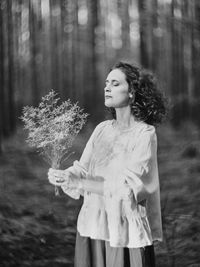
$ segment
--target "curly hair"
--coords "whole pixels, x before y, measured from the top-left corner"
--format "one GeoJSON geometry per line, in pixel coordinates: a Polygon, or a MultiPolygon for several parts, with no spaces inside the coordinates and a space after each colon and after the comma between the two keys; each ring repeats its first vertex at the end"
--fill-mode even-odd
{"type": "MultiPolygon", "coordinates": [[[[156,80],[153,74],[146,70],[130,64],[122,62],[119,62],[113,66],[110,71],[115,69],[119,69],[125,74],[127,82],[129,86],[129,92],[133,94],[134,96],[133,100],[131,104],[131,111],[135,118],[138,120],[146,122],[148,124],[156,126],[161,123],[166,116],[168,111],[167,104],[167,98],[165,98],[162,92],[158,90],[156,80]]],[[[109,108],[109,112],[110,111],[114,119],[116,119],[116,112],[114,108],[109,108]]]]}

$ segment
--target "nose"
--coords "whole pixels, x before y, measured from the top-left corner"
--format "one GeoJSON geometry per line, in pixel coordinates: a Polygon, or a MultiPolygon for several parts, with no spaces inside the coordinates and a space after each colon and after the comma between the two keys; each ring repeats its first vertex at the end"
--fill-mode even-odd
{"type": "Polygon", "coordinates": [[[104,89],[106,93],[107,92],[110,92],[111,90],[110,86],[111,85],[107,84],[104,89]]]}

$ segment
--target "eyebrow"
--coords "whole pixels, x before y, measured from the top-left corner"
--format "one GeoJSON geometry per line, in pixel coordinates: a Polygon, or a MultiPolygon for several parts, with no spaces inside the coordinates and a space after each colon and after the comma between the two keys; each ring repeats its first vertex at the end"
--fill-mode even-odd
{"type": "MultiPolygon", "coordinates": [[[[117,80],[113,79],[113,80],[110,81],[112,82],[119,82],[119,80],[117,80]]],[[[110,80],[106,79],[105,82],[108,82],[110,80]]]]}

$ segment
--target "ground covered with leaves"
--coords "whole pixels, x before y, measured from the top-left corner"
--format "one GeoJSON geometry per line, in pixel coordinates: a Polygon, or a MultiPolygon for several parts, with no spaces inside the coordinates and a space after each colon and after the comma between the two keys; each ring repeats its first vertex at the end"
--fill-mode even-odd
{"type": "MultiPolygon", "coordinates": [[[[47,171],[49,167],[37,153],[26,145],[24,132],[19,128],[16,134],[4,141],[3,152],[0,158],[0,267],[11,267],[15,266],[24,267],[28,266],[35,267],[69,267],[73,266],[73,260],[77,217],[82,200],[75,201],[61,192],[59,197],[55,196],[53,187],[47,181],[47,171]]],[[[157,267],[195,267],[200,266],[200,255],[199,251],[200,245],[200,196],[199,192],[200,184],[200,130],[193,125],[187,123],[183,128],[175,129],[168,125],[158,128],[158,155],[161,190],[163,220],[164,242],[155,245],[157,267]]],[[[73,148],[74,153],[65,167],[79,157],[90,134],[92,127],[88,127],[77,139],[73,148]]]]}

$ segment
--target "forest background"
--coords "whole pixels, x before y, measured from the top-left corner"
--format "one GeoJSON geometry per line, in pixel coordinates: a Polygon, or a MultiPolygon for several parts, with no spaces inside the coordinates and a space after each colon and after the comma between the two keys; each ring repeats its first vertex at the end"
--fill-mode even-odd
{"type": "Polygon", "coordinates": [[[200,76],[200,2],[195,0],[25,0],[0,0],[0,203],[0,266],[38,266],[73,266],[73,258],[77,216],[82,200],[76,201],[63,194],[59,197],[54,197],[54,191],[47,179],[47,171],[49,167],[38,155],[35,150],[29,148],[25,142],[26,135],[19,119],[24,105],[38,105],[42,97],[52,89],[58,93],[62,100],[70,99],[76,102],[90,114],[87,124],[77,139],[73,147],[75,153],[63,168],[69,165],[79,157],[95,125],[107,116],[104,106],[103,91],[106,76],[111,66],[119,60],[137,63],[155,73],[160,86],[170,101],[170,110],[168,121],[157,129],[158,137],[158,155],[161,189],[161,199],[163,218],[164,241],[160,244],[156,244],[157,265],[162,267],[187,266],[200,266],[199,248],[200,244],[200,214],[199,210],[200,198],[198,190],[200,183],[200,117],[199,92],[200,76]]]}

